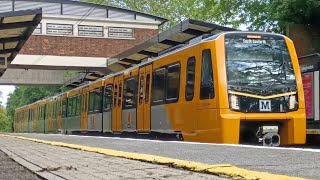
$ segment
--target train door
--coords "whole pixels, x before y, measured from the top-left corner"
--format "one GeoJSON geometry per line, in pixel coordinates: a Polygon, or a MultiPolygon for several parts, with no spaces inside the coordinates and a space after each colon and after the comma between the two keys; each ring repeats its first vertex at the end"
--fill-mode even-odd
{"type": "Polygon", "coordinates": [[[137,130],[140,132],[149,132],[151,124],[150,123],[150,96],[151,92],[152,68],[152,64],[147,66],[146,66],[139,69],[139,74],[138,95],[137,114],[137,130]]]}
{"type": "Polygon", "coordinates": [[[115,131],[120,132],[122,129],[122,106],[123,88],[123,75],[114,78],[114,85],[113,100],[112,119],[112,131],[115,131]]]}
{"type": "Polygon", "coordinates": [[[215,88],[214,84],[216,80],[214,75],[215,63],[212,58],[213,57],[210,49],[208,48],[200,51],[201,53],[201,57],[197,67],[200,70],[198,71],[200,76],[196,77],[197,81],[198,97],[199,99],[197,103],[197,111],[198,111],[197,115],[198,117],[196,123],[196,128],[198,132],[198,137],[203,139],[201,141],[208,142],[215,142],[219,141],[220,135],[217,130],[214,135],[215,136],[210,135],[210,129],[219,129],[220,125],[218,121],[218,115],[217,102],[215,96],[215,88]]]}
{"type": "Polygon", "coordinates": [[[81,98],[81,131],[87,131],[88,129],[88,106],[89,92],[86,87],[83,91],[81,98]]]}

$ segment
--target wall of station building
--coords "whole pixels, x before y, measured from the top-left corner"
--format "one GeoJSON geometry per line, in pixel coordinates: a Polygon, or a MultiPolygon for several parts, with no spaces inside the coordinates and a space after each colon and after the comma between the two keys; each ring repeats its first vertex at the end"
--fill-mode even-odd
{"type": "MultiPolygon", "coordinates": [[[[316,26],[297,24],[289,24],[287,27],[287,36],[294,42],[296,50],[298,57],[304,56],[317,53],[320,53],[320,26],[316,26]]],[[[307,123],[308,128],[313,129],[320,129],[320,93],[319,88],[320,80],[319,71],[310,72],[304,73],[302,75],[303,84],[304,88],[304,92],[306,111],[306,116],[308,120],[308,125],[307,123]]]]}
{"type": "Polygon", "coordinates": [[[158,30],[148,29],[142,29],[135,28],[133,31],[133,38],[127,39],[105,38],[80,37],[62,36],[35,35],[32,35],[25,44],[19,54],[36,55],[40,55],[44,54],[48,55],[65,56],[95,57],[111,57],[138,44],[143,42],[158,34],[158,30]]]}
{"type": "Polygon", "coordinates": [[[65,0],[0,0],[0,12],[16,11],[42,8],[43,15],[42,20],[20,52],[20,54],[35,55],[77,56],[82,57],[111,57],[134,46],[143,42],[158,34],[158,26],[165,21],[165,19],[151,15],[124,9],[108,6],[65,0]]]}
{"type": "Polygon", "coordinates": [[[299,57],[315,53],[320,53],[320,26],[314,26],[302,24],[289,24],[287,27],[287,31],[286,33],[288,37],[292,39],[295,45],[298,57],[299,57]]]}

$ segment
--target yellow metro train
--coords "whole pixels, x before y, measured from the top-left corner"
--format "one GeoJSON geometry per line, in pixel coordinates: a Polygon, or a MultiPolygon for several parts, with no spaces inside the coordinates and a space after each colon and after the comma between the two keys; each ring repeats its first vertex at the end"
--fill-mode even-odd
{"type": "Polygon", "coordinates": [[[306,139],[306,126],[305,107],[302,82],[298,61],[293,42],[283,35],[267,33],[245,32],[223,32],[203,39],[170,52],[121,72],[109,75],[92,83],[77,88],[70,91],[17,109],[15,115],[15,132],[61,133],[92,132],[100,132],[113,135],[134,134],[144,134],[173,135],[185,141],[190,141],[220,143],[262,143],[269,146],[304,144],[306,139]]]}

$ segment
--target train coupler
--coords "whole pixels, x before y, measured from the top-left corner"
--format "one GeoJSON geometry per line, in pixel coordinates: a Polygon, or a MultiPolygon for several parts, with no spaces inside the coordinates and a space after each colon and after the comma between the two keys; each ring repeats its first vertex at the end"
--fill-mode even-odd
{"type": "Polygon", "coordinates": [[[257,131],[256,136],[258,139],[259,143],[262,143],[264,147],[265,146],[279,146],[280,144],[280,135],[278,134],[279,130],[279,127],[277,126],[260,126],[257,131]]]}

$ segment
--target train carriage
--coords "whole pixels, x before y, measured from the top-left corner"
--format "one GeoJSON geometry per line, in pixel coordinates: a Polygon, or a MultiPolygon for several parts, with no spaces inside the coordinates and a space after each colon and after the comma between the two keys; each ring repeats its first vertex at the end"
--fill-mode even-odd
{"type": "MultiPolygon", "coordinates": [[[[225,32],[206,37],[197,42],[193,42],[180,48],[170,51],[152,60],[147,61],[121,72],[109,75],[97,81],[70,91],[57,97],[58,104],[57,127],[59,132],[90,131],[95,131],[114,134],[127,132],[134,133],[156,133],[177,135],[184,140],[189,141],[225,143],[256,143],[260,142],[269,145],[305,144],[306,118],[302,84],[298,61],[292,41],[286,37],[278,34],[249,32],[225,32]]],[[[38,110],[42,118],[49,118],[40,107],[47,107],[48,100],[39,103],[38,110]]],[[[49,111],[53,109],[49,104],[49,111]]],[[[16,125],[17,132],[20,126],[16,125]]],[[[17,117],[20,117],[17,109],[17,117]]]]}

